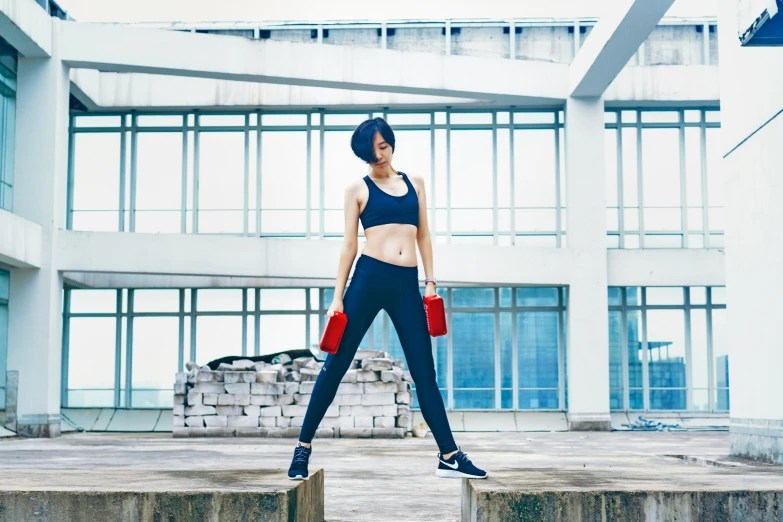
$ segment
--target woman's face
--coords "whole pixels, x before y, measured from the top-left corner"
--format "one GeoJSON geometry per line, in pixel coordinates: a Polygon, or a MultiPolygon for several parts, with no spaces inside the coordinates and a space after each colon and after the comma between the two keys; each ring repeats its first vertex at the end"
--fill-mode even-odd
{"type": "Polygon", "coordinates": [[[374,138],[373,143],[374,153],[377,160],[375,163],[371,163],[371,166],[376,169],[385,169],[391,165],[393,153],[392,148],[384,139],[380,132],[376,132],[374,138]]]}

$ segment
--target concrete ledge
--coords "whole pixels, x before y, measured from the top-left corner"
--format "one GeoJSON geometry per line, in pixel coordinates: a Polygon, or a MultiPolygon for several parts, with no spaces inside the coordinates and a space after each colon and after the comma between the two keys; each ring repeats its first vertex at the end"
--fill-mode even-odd
{"type": "Polygon", "coordinates": [[[290,482],[283,470],[141,470],[119,469],[82,470],[6,469],[0,477],[0,519],[27,522],[42,520],[42,513],[51,515],[59,522],[78,522],[86,520],[131,520],[142,522],[165,520],[255,521],[286,522],[324,522],[324,475],[321,469],[312,471],[309,481],[290,482]]]}
{"type": "Polygon", "coordinates": [[[730,452],[732,456],[744,457],[765,462],[783,465],[783,420],[732,418],[730,426],[730,452]]]}
{"type": "Polygon", "coordinates": [[[611,418],[610,414],[600,414],[568,413],[568,431],[611,431],[611,418]]]}
{"type": "Polygon", "coordinates": [[[552,522],[630,520],[658,520],[663,521],[686,520],[695,522],[783,520],[783,476],[779,473],[761,473],[757,470],[731,470],[687,465],[681,468],[630,470],[527,469],[494,473],[488,480],[462,480],[462,522],[510,521],[525,522],[552,522]]]}
{"type": "Polygon", "coordinates": [[[60,419],[59,415],[38,414],[34,415],[23,415],[18,417],[16,428],[16,432],[21,436],[28,438],[50,438],[59,437],[61,433],[60,419]]]}

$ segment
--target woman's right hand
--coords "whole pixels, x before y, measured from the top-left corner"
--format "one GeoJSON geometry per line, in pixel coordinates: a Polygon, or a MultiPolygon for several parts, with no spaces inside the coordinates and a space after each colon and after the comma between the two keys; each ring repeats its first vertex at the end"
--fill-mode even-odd
{"type": "Polygon", "coordinates": [[[333,301],[327,312],[327,316],[330,317],[334,315],[334,312],[344,313],[344,308],[342,299],[337,299],[336,297],[333,301]]]}

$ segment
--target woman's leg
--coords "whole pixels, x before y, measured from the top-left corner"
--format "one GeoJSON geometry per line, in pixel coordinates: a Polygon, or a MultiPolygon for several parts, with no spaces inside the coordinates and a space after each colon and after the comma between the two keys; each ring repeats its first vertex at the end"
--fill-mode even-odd
{"type": "Polygon", "coordinates": [[[432,433],[442,454],[448,454],[458,450],[451,431],[442,398],[438,387],[432,351],[431,338],[428,331],[422,298],[416,280],[406,280],[401,282],[397,297],[386,309],[398,334],[415,387],[422,414],[432,433]]]}
{"type": "Polygon", "coordinates": [[[361,341],[380,309],[378,294],[373,291],[372,276],[366,273],[355,274],[343,298],[344,310],[348,320],[337,354],[329,354],[322,369],[317,378],[299,436],[299,441],[309,444],[326,411],[334,399],[338,387],[353,359],[361,341]]]}

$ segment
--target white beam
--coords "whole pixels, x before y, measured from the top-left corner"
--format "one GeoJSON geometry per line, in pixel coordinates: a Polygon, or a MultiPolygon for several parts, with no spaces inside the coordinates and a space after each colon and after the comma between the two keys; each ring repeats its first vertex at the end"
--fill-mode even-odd
{"type": "Polygon", "coordinates": [[[17,268],[40,268],[41,264],[42,238],[42,226],[4,210],[0,210],[0,262],[17,268]]]}
{"type": "Polygon", "coordinates": [[[572,62],[569,71],[570,95],[576,97],[601,97],[608,86],[625,66],[641,44],[648,36],[674,2],[674,0],[616,0],[598,22],[572,62]]]}
{"type": "Polygon", "coordinates": [[[108,73],[85,69],[75,69],[71,71],[72,93],[86,105],[91,102],[95,108],[117,109],[144,108],[183,110],[206,107],[259,108],[327,108],[355,106],[380,107],[394,106],[399,107],[474,105],[482,101],[472,99],[360,91],[289,85],[263,84],[259,83],[134,73],[108,73]]]}
{"type": "Polygon", "coordinates": [[[608,270],[608,286],[725,286],[725,253],[720,250],[692,249],[652,250],[622,250],[612,249],[607,252],[608,270]]]}
{"type": "Polygon", "coordinates": [[[278,278],[202,276],[138,274],[109,273],[64,272],[63,276],[66,283],[74,287],[99,289],[114,288],[149,288],[153,289],[204,288],[277,288],[306,287],[333,287],[335,283],[335,278],[327,279],[278,278]]]}
{"type": "Polygon", "coordinates": [[[320,45],[247,39],[238,37],[131,28],[122,26],[64,23],[63,61],[72,67],[118,72],[134,72],[343,89],[483,99],[510,104],[518,104],[536,100],[561,101],[565,99],[569,66],[561,64],[431,54],[331,45],[320,45]]]}
{"type": "MultiPolygon", "coordinates": [[[[334,285],[340,242],[291,239],[262,239],[227,236],[59,231],[58,236],[58,269],[75,282],[88,287],[213,287],[334,285]],[[311,259],[323,259],[324,263],[312,263],[311,259]]],[[[436,270],[440,284],[461,285],[472,284],[491,285],[533,284],[550,285],[566,285],[572,282],[573,250],[566,248],[531,248],[436,244],[434,248],[436,270]]],[[[693,249],[681,250],[607,251],[608,286],[723,286],[723,252],[693,249]]]]}
{"type": "Polygon", "coordinates": [[[0,0],[0,36],[4,39],[24,57],[50,57],[52,50],[52,34],[51,17],[33,0],[0,0]]]}
{"type": "Polygon", "coordinates": [[[81,71],[70,69],[70,93],[91,111],[101,107],[98,101],[100,81],[102,73],[96,70],[81,70],[81,71]]]}
{"type": "Polygon", "coordinates": [[[647,66],[625,67],[605,92],[604,99],[608,105],[616,106],[626,103],[635,107],[640,103],[650,106],[661,104],[678,107],[689,106],[719,106],[720,95],[719,66],[686,65],[684,66],[647,66]]]}
{"type": "MultiPolygon", "coordinates": [[[[326,2],[319,0],[300,0],[296,2],[281,0],[234,0],[222,3],[216,10],[214,0],[137,0],[125,3],[102,0],[67,0],[66,7],[69,13],[79,20],[93,22],[158,22],[162,21],[243,23],[286,22],[320,22],[329,20],[349,22],[386,21],[429,20],[477,20],[552,20],[595,19],[601,15],[603,2],[579,0],[531,1],[485,0],[474,2],[446,0],[397,0],[392,9],[370,9],[368,4],[354,1],[326,2]]],[[[712,0],[678,0],[668,14],[671,18],[717,16],[716,2],[712,0]]]]}
{"type": "MultiPolygon", "coordinates": [[[[59,270],[66,272],[82,272],[262,278],[315,279],[334,282],[341,242],[298,239],[262,239],[225,236],[61,231],[58,236],[59,256],[59,270]],[[314,263],[313,258],[323,262],[314,263]]],[[[571,268],[571,252],[567,249],[521,248],[466,245],[439,245],[433,245],[436,269],[440,284],[461,283],[474,283],[478,285],[525,284],[568,285],[571,268]]],[[[420,269],[420,280],[425,277],[420,269]]]]}
{"type": "MultiPolygon", "coordinates": [[[[178,110],[207,107],[255,108],[259,107],[284,109],[321,107],[334,108],[359,107],[389,107],[402,108],[455,106],[472,107],[490,107],[496,105],[485,101],[472,99],[371,92],[296,86],[131,73],[107,73],[86,69],[71,70],[71,93],[91,110],[145,108],[178,110]]],[[[719,66],[683,66],[660,66],[626,67],[607,89],[604,99],[609,106],[637,105],[716,106],[720,103],[719,66]]]]}

